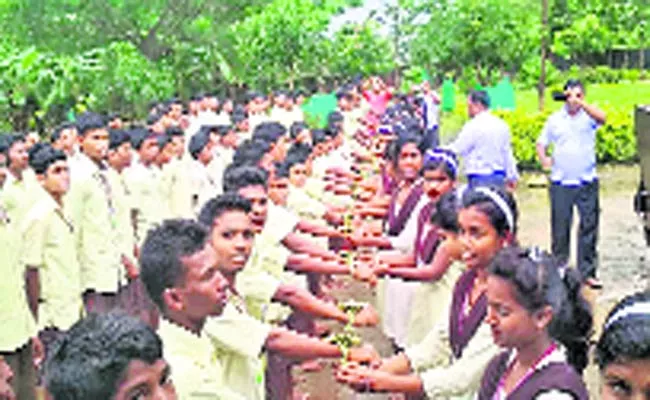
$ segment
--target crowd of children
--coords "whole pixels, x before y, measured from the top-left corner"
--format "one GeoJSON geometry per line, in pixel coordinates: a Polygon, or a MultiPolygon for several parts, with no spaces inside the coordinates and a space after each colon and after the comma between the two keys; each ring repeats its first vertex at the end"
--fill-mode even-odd
{"type": "MultiPolygon", "coordinates": [[[[88,112],[57,128],[41,142],[18,134],[0,136],[0,263],[4,277],[0,286],[0,399],[211,399],[240,400],[308,398],[294,390],[293,368],[318,369],[317,359],[339,359],[335,380],[357,391],[401,393],[406,398],[506,400],[528,399],[555,400],[590,398],[581,375],[589,362],[593,328],[591,306],[582,296],[583,281],[577,272],[536,247],[523,247],[517,242],[518,207],[507,181],[459,183],[459,161],[452,148],[434,146],[439,140],[428,109],[441,100],[429,89],[420,96],[396,94],[377,77],[341,87],[336,93],[337,104],[319,128],[311,128],[301,107],[304,96],[281,91],[268,96],[253,92],[244,105],[209,94],[193,97],[187,104],[175,99],[153,105],[145,125],[88,112]],[[379,326],[393,345],[394,354],[384,359],[370,344],[361,345],[354,326],[379,326]],[[342,284],[374,286],[376,303],[336,302],[331,292],[342,284]],[[324,318],[346,326],[338,333],[332,333],[324,318]]],[[[650,294],[640,293],[627,297],[611,311],[595,349],[604,399],[650,399],[650,294]]]]}

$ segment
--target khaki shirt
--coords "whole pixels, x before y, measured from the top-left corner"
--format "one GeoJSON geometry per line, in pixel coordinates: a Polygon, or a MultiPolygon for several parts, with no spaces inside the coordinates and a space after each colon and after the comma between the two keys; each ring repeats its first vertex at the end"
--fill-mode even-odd
{"type": "Polygon", "coordinates": [[[172,367],[172,378],[179,399],[222,400],[247,400],[247,398],[229,388],[223,380],[224,370],[220,360],[216,357],[211,339],[204,330],[199,336],[182,327],[161,317],[158,333],[164,345],[164,352],[165,358],[172,367]]]}
{"type": "Polygon", "coordinates": [[[51,327],[67,330],[81,317],[83,308],[82,297],[81,273],[76,251],[74,229],[71,219],[64,215],[63,209],[48,195],[37,202],[27,215],[22,228],[21,265],[39,268],[42,301],[39,306],[39,318],[38,325],[40,329],[51,327]]]}
{"type": "MultiPolygon", "coordinates": [[[[114,232],[115,236],[115,242],[121,254],[127,257],[133,261],[135,261],[134,249],[136,244],[135,233],[131,217],[132,204],[132,200],[126,184],[124,174],[120,174],[116,170],[110,169],[107,173],[112,190],[115,204],[115,214],[113,218],[115,226],[114,232]]],[[[126,271],[122,272],[120,282],[126,284],[126,271]]]]}
{"type": "Polygon", "coordinates": [[[483,373],[490,360],[499,353],[499,348],[494,343],[489,325],[485,322],[481,325],[465,348],[460,359],[454,357],[449,344],[449,320],[448,311],[442,315],[435,328],[430,331],[422,342],[405,350],[405,354],[408,358],[412,368],[421,378],[425,394],[430,399],[459,399],[468,400],[473,399],[479,388],[483,373]]]}
{"type": "Polygon", "coordinates": [[[68,215],[72,217],[78,257],[81,268],[82,289],[94,289],[99,292],[116,293],[122,269],[120,245],[115,241],[117,222],[116,215],[117,207],[107,170],[100,170],[98,166],[87,157],[83,156],[77,173],[72,177],[70,190],[64,203],[68,215]]]}
{"type": "Polygon", "coordinates": [[[194,217],[192,206],[192,185],[189,166],[189,161],[185,159],[175,159],[163,166],[160,185],[162,200],[166,202],[165,210],[167,211],[166,218],[190,218],[194,217]]]}
{"type": "Polygon", "coordinates": [[[161,177],[162,171],[157,167],[152,165],[148,167],[140,163],[136,163],[131,167],[124,171],[125,179],[131,198],[131,204],[133,208],[137,213],[135,233],[138,243],[141,245],[146,237],[148,231],[161,222],[167,213],[165,209],[166,202],[162,199],[160,188],[161,177]]]}
{"type": "Polygon", "coordinates": [[[252,400],[264,400],[264,363],[262,359],[265,342],[272,328],[249,315],[243,306],[236,305],[236,300],[232,299],[226,306],[221,316],[209,318],[206,322],[204,330],[212,341],[215,356],[222,366],[222,380],[226,387],[241,394],[244,398],[252,400]]]}
{"type": "Polygon", "coordinates": [[[0,282],[0,320],[4,326],[10,329],[4,329],[0,339],[0,352],[13,352],[25,345],[37,332],[36,324],[28,306],[27,297],[24,288],[24,269],[19,259],[20,239],[16,225],[10,222],[6,212],[0,207],[0,255],[0,269],[4,275],[0,282]]]}
{"type": "Polygon", "coordinates": [[[0,204],[4,209],[7,216],[11,222],[21,224],[24,219],[26,214],[37,200],[45,193],[42,188],[38,183],[35,175],[31,168],[23,171],[22,179],[18,180],[9,172],[7,179],[0,193],[0,204]]]}

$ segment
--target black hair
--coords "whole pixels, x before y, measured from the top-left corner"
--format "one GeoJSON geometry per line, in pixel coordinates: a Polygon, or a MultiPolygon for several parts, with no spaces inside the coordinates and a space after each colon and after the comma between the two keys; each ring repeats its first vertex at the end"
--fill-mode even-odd
{"type": "Polygon", "coordinates": [[[163,345],[160,338],[151,328],[141,321],[122,313],[113,312],[105,314],[92,314],[74,324],[55,344],[44,365],[44,379],[47,390],[54,400],[113,399],[131,361],[138,360],[151,364],[163,358],[163,345]]]}
{"type": "Polygon", "coordinates": [[[145,127],[139,126],[135,126],[137,127],[132,127],[129,131],[130,140],[132,145],[134,149],[139,150],[143,144],[146,139],[156,136],[155,132],[154,132],[149,129],[145,127]]]}
{"type": "Polygon", "coordinates": [[[172,137],[183,136],[184,136],[184,132],[183,129],[177,126],[169,126],[165,131],[165,135],[172,137]]]}
{"type": "Polygon", "coordinates": [[[109,130],[109,150],[114,150],[116,149],[125,143],[130,142],[130,137],[128,132],[124,130],[109,130]]]}
{"type": "Polygon", "coordinates": [[[174,142],[172,142],[172,137],[168,135],[164,134],[162,135],[158,135],[157,137],[157,141],[158,145],[161,150],[167,145],[174,142]]]}
{"type": "MultiPolygon", "coordinates": [[[[148,116],[146,120],[146,124],[149,126],[156,124],[161,118],[161,114],[157,113],[153,113],[148,116]]],[[[162,112],[164,110],[158,110],[158,112],[162,112]]]]}
{"type": "Polygon", "coordinates": [[[151,299],[164,311],[164,303],[162,297],[165,290],[179,284],[185,275],[185,268],[181,259],[201,251],[205,246],[209,237],[209,232],[203,225],[194,220],[175,219],[164,221],[159,225],[149,231],[142,246],[139,261],[141,269],[141,279],[151,299]]]}
{"type": "Polygon", "coordinates": [[[327,134],[326,136],[324,129],[313,129],[311,132],[312,137],[312,141],[314,145],[325,142],[327,138],[327,134]]]}
{"type": "Polygon", "coordinates": [[[290,138],[294,141],[303,130],[308,129],[308,125],[303,121],[296,121],[290,126],[289,131],[290,138]]]}
{"type": "Polygon", "coordinates": [[[218,136],[223,137],[227,135],[233,129],[231,125],[218,125],[215,130],[218,135],[218,136]]]}
{"type": "Polygon", "coordinates": [[[255,127],[252,138],[255,140],[261,140],[266,142],[270,144],[276,143],[282,136],[286,135],[287,131],[285,127],[281,124],[277,122],[264,122],[255,127]]]}
{"type": "Polygon", "coordinates": [[[83,137],[90,131],[105,128],[106,124],[103,117],[96,113],[91,112],[87,112],[82,114],[77,118],[76,123],[79,133],[83,137]]]}
{"type": "Polygon", "coordinates": [[[190,140],[188,146],[188,150],[190,154],[193,159],[198,159],[199,155],[208,144],[210,141],[210,136],[203,131],[199,131],[199,132],[193,135],[190,140]]]}
{"type": "Polygon", "coordinates": [[[420,153],[421,153],[423,157],[426,149],[422,140],[420,136],[404,133],[406,134],[399,135],[394,142],[394,146],[391,146],[393,152],[391,159],[394,165],[397,166],[399,160],[399,156],[403,148],[406,144],[411,143],[415,144],[420,153]]]}
{"type": "Polygon", "coordinates": [[[275,163],[275,172],[274,174],[275,178],[288,178],[291,165],[287,163],[287,160],[283,161],[285,162],[281,162],[275,163]]]}
{"type": "Polygon", "coordinates": [[[25,139],[24,135],[20,134],[12,134],[8,135],[3,135],[4,138],[5,136],[5,150],[2,152],[5,153],[6,157],[9,158],[9,153],[12,147],[17,143],[24,143],[25,139]]]}
{"type": "Polygon", "coordinates": [[[235,109],[232,114],[231,119],[233,123],[234,124],[238,124],[246,120],[247,116],[245,112],[235,109]]]}
{"type": "Polygon", "coordinates": [[[444,230],[456,233],[460,233],[460,228],[458,220],[459,203],[458,194],[453,190],[440,196],[436,203],[434,212],[431,217],[431,223],[444,230]]]}
{"type": "Polygon", "coordinates": [[[267,142],[259,140],[246,140],[237,147],[233,157],[233,164],[240,166],[245,165],[250,165],[257,166],[264,156],[270,149],[270,146],[267,142]]]}
{"type": "Polygon", "coordinates": [[[73,123],[67,122],[59,125],[55,128],[50,137],[50,143],[54,143],[60,139],[61,133],[65,130],[72,129],[72,128],[76,129],[76,125],[73,123]]]}
{"type": "Polygon", "coordinates": [[[563,88],[564,90],[565,91],[574,88],[580,88],[584,95],[585,91],[585,88],[583,82],[578,79],[569,79],[565,84],[563,88]]]}
{"type": "Polygon", "coordinates": [[[224,170],[223,183],[223,188],[224,192],[238,192],[240,189],[251,186],[262,186],[266,189],[268,186],[268,173],[261,168],[254,166],[243,166],[231,165],[224,170]]]}
{"type": "Polygon", "coordinates": [[[287,152],[287,158],[294,157],[298,157],[305,161],[308,159],[312,152],[312,147],[306,144],[302,143],[294,143],[287,152]]]}
{"type": "Polygon", "coordinates": [[[630,295],[621,300],[609,313],[596,347],[596,361],[602,372],[610,363],[633,360],[650,360],[650,313],[647,308],[650,304],[650,290],[630,295]],[[645,311],[637,312],[625,312],[640,304],[645,304],[645,311]]]}
{"type": "Polygon", "coordinates": [[[251,211],[251,204],[249,200],[234,192],[227,192],[208,201],[202,208],[198,216],[198,221],[207,227],[210,228],[214,222],[214,220],[218,218],[226,212],[231,211],[240,211],[247,214],[251,211]]]}
{"type": "Polygon", "coordinates": [[[490,108],[491,101],[488,93],[484,90],[472,90],[469,94],[469,98],[472,103],[476,104],[480,104],[486,108],[490,108]]]}
{"type": "Polygon", "coordinates": [[[468,189],[463,193],[462,200],[462,208],[476,207],[480,211],[488,216],[490,222],[497,232],[499,236],[506,238],[511,234],[515,235],[517,231],[518,210],[516,202],[513,196],[501,187],[493,186],[486,186],[484,187],[472,188],[468,189]],[[513,226],[510,226],[506,213],[485,191],[492,192],[494,196],[500,197],[508,207],[511,213],[513,226]]]}
{"type": "Polygon", "coordinates": [[[54,164],[55,162],[67,159],[65,153],[52,147],[52,145],[48,143],[36,143],[29,151],[29,164],[36,174],[45,174],[50,165],[54,164]]]}
{"type": "Polygon", "coordinates": [[[423,164],[421,172],[440,169],[452,180],[456,180],[457,176],[457,172],[458,161],[455,153],[449,149],[441,148],[437,148],[430,153],[426,152],[423,156],[423,164]],[[451,161],[447,160],[447,156],[451,161]]]}
{"type": "Polygon", "coordinates": [[[526,249],[516,246],[510,246],[503,249],[496,255],[489,268],[490,274],[508,281],[512,284],[517,302],[532,314],[546,306],[551,306],[553,313],[553,318],[548,327],[548,332],[551,337],[559,342],[566,348],[568,361],[580,374],[588,364],[589,341],[593,324],[591,307],[581,293],[581,278],[577,270],[558,264],[552,256],[536,248],[526,249]]]}

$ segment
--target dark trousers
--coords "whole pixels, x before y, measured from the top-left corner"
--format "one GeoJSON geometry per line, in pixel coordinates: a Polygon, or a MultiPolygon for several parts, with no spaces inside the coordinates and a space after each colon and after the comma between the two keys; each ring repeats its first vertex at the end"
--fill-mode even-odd
{"type": "Polygon", "coordinates": [[[2,352],[0,355],[2,355],[14,374],[11,385],[17,399],[22,400],[36,400],[36,394],[37,372],[33,365],[32,344],[30,339],[25,345],[13,352],[8,353],[2,352]]]}
{"type": "Polygon", "coordinates": [[[426,129],[423,136],[423,141],[427,149],[433,149],[439,147],[439,132],[438,126],[426,129]]]}
{"type": "Polygon", "coordinates": [[[571,237],[574,205],[578,210],[580,220],[579,224],[577,266],[584,280],[596,276],[597,262],[597,245],[599,221],[599,181],[595,181],[576,186],[567,186],[557,183],[552,183],[550,190],[552,238],[552,253],[558,258],[560,262],[567,263],[570,255],[571,237]]]}
{"type": "Polygon", "coordinates": [[[87,314],[94,313],[102,314],[110,312],[119,307],[119,301],[117,293],[102,293],[91,290],[87,290],[82,296],[85,310],[87,314]]]}
{"type": "Polygon", "coordinates": [[[468,184],[469,188],[474,188],[482,186],[489,186],[504,187],[505,185],[506,176],[504,172],[497,171],[491,174],[486,175],[472,174],[468,175],[468,184]]]}

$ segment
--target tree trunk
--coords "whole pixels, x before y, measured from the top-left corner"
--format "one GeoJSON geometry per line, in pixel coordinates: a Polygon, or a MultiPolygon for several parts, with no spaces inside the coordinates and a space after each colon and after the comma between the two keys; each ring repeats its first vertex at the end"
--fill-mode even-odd
{"type": "Polygon", "coordinates": [[[645,49],[643,45],[641,45],[639,51],[639,66],[638,66],[640,70],[645,69],[645,49]]]}
{"type": "Polygon", "coordinates": [[[543,111],[544,109],[545,87],[546,71],[547,45],[548,25],[548,0],[542,0],[542,11],[541,20],[542,26],[541,49],[541,57],[540,74],[538,86],[538,107],[539,111],[543,111]]]}

